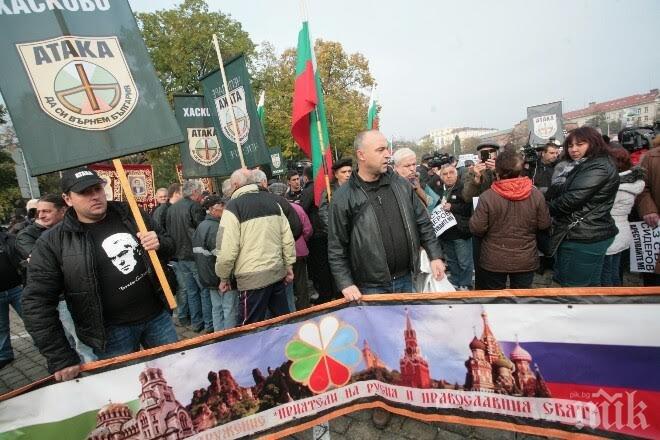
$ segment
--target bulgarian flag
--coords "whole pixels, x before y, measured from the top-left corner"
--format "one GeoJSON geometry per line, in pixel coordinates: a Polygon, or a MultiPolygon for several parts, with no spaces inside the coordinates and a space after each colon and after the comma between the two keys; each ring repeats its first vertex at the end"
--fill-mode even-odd
{"type": "Polygon", "coordinates": [[[257,114],[263,129],[265,126],[265,111],[264,107],[265,97],[265,91],[262,91],[257,105],[257,114]]]}
{"type": "Polygon", "coordinates": [[[372,87],[371,93],[367,115],[367,122],[366,129],[379,129],[379,121],[377,115],[376,85],[375,87],[375,83],[372,87]]]}
{"type": "Polygon", "coordinates": [[[291,133],[294,140],[300,147],[306,156],[311,159],[313,172],[315,201],[318,207],[321,201],[322,192],[326,189],[327,170],[332,166],[332,155],[328,140],[328,132],[325,109],[320,78],[316,69],[307,21],[304,21],[298,36],[296,71],[296,76],[293,96],[291,133]]]}

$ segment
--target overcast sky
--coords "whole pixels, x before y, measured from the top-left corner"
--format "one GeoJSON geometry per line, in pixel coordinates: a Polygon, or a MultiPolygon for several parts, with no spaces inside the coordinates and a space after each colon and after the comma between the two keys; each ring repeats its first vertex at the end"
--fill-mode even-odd
{"type": "MultiPolygon", "coordinates": [[[[308,0],[310,29],[313,37],[340,42],[347,52],[362,52],[369,61],[371,71],[378,83],[382,130],[395,138],[419,138],[432,129],[455,126],[492,127],[505,130],[526,117],[526,107],[563,99],[565,112],[584,107],[591,101],[601,101],[644,92],[660,86],[660,23],[660,1],[655,0],[493,1],[442,1],[340,0],[328,1],[308,0]]],[[[295,46],[301,19],[300,0],[265,0],[231,1],[208,0],[209,9],[229,14],[241,23],[256,44],[267,39],[278,51],[295,46]]],[[[129,0],[135,11],[151,11],[170,7],[179,3],[171,0],[129,0]]]]}

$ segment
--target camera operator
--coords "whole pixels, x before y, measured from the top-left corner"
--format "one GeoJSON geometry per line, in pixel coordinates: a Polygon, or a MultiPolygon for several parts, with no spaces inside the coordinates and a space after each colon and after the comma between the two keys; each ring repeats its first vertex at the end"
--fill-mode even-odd
{"type": "Polygon", "coordinates": [[[412,150],[408,148],[402,148],[395,151],[392,157],[394,164],[394,171],[402,177],[408,180],[411,184],[415,193],[426,207],[428,204],[428,198],[420,182],[421,178],[417,173],[416,158],[416,153],[412,150]]]}
{"type": "Polygon", "coordinates": [[[651,147],[653,139],[656,135],[657,130],[657,126],[637,126],[635,127],[625,128],[618,133],[618,141],[631,155],[630,159],[633,166],[639,165],[643,156],[648,152],[651,147]]]}
{"type": "Polygon", "coordinates": [[[535,164],[531,177],[535,186],[545,195],[546,191],[550,187],[555,164],[556,164],[559,154],[559,147],[551,140],[542,147],[538,148],[539,156],[535,163],[535,164]]]}
{"type": "Polygon", "coordinates": [[[443,191],[443,182],[440,175],[440,170],[443,166],[456,163],[455,159],[447,153],[442,153],[439,151],[434,151],[429,160],[428,159],[429,175],[427,185],[438,197],[442,197],[443,191]]]}
{"type": "Polygon", "coordinates": [[[473,166],[465,179],[465,183],[462,196],[467,203],[472,203],[472,198],[477,197],[486,190],[489,189],[495,179],[495,163],[497,155],[500,149],[500,144],[488,141],[477,144],[477,153],[480,159],[478,163],[473,166]]]}
{"type": "Polygon", "coordinates": [[[429,173],[430,172],[430,168],[428,164],[433,155],[429,153],[425,153],[421,159],[421,164],[417,166],[416,170],[419,176],[420,184],[422,188],[425,188],[431,176],[429,173]]]}

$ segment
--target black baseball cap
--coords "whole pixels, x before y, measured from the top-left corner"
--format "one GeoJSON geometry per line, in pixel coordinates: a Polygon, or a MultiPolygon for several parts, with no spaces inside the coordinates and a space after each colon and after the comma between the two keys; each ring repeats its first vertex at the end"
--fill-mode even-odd
{"type": "Polygon", "coordinates": [[[87,167],[80,167],[78,168],[70,169],[63,172],[61,182],[61,188],[63,193],[67,193],[71,191],[79,193],[92,186],[100,183],[103,184],[107,183],[94,171],[87,167]]]}

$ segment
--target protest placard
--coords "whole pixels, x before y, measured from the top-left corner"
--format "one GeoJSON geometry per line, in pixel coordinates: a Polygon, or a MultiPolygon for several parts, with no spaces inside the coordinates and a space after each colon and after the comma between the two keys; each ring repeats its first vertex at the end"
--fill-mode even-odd
{"type": "Polygon", "coordinates": [[[431,219],[434,230],[437,237],[441,235],[447,230],[453,226],[457,224],[456,220],[454,216],[451,212],[444,210],[441,203],[432,211],[431,215],[431,219]]]}

